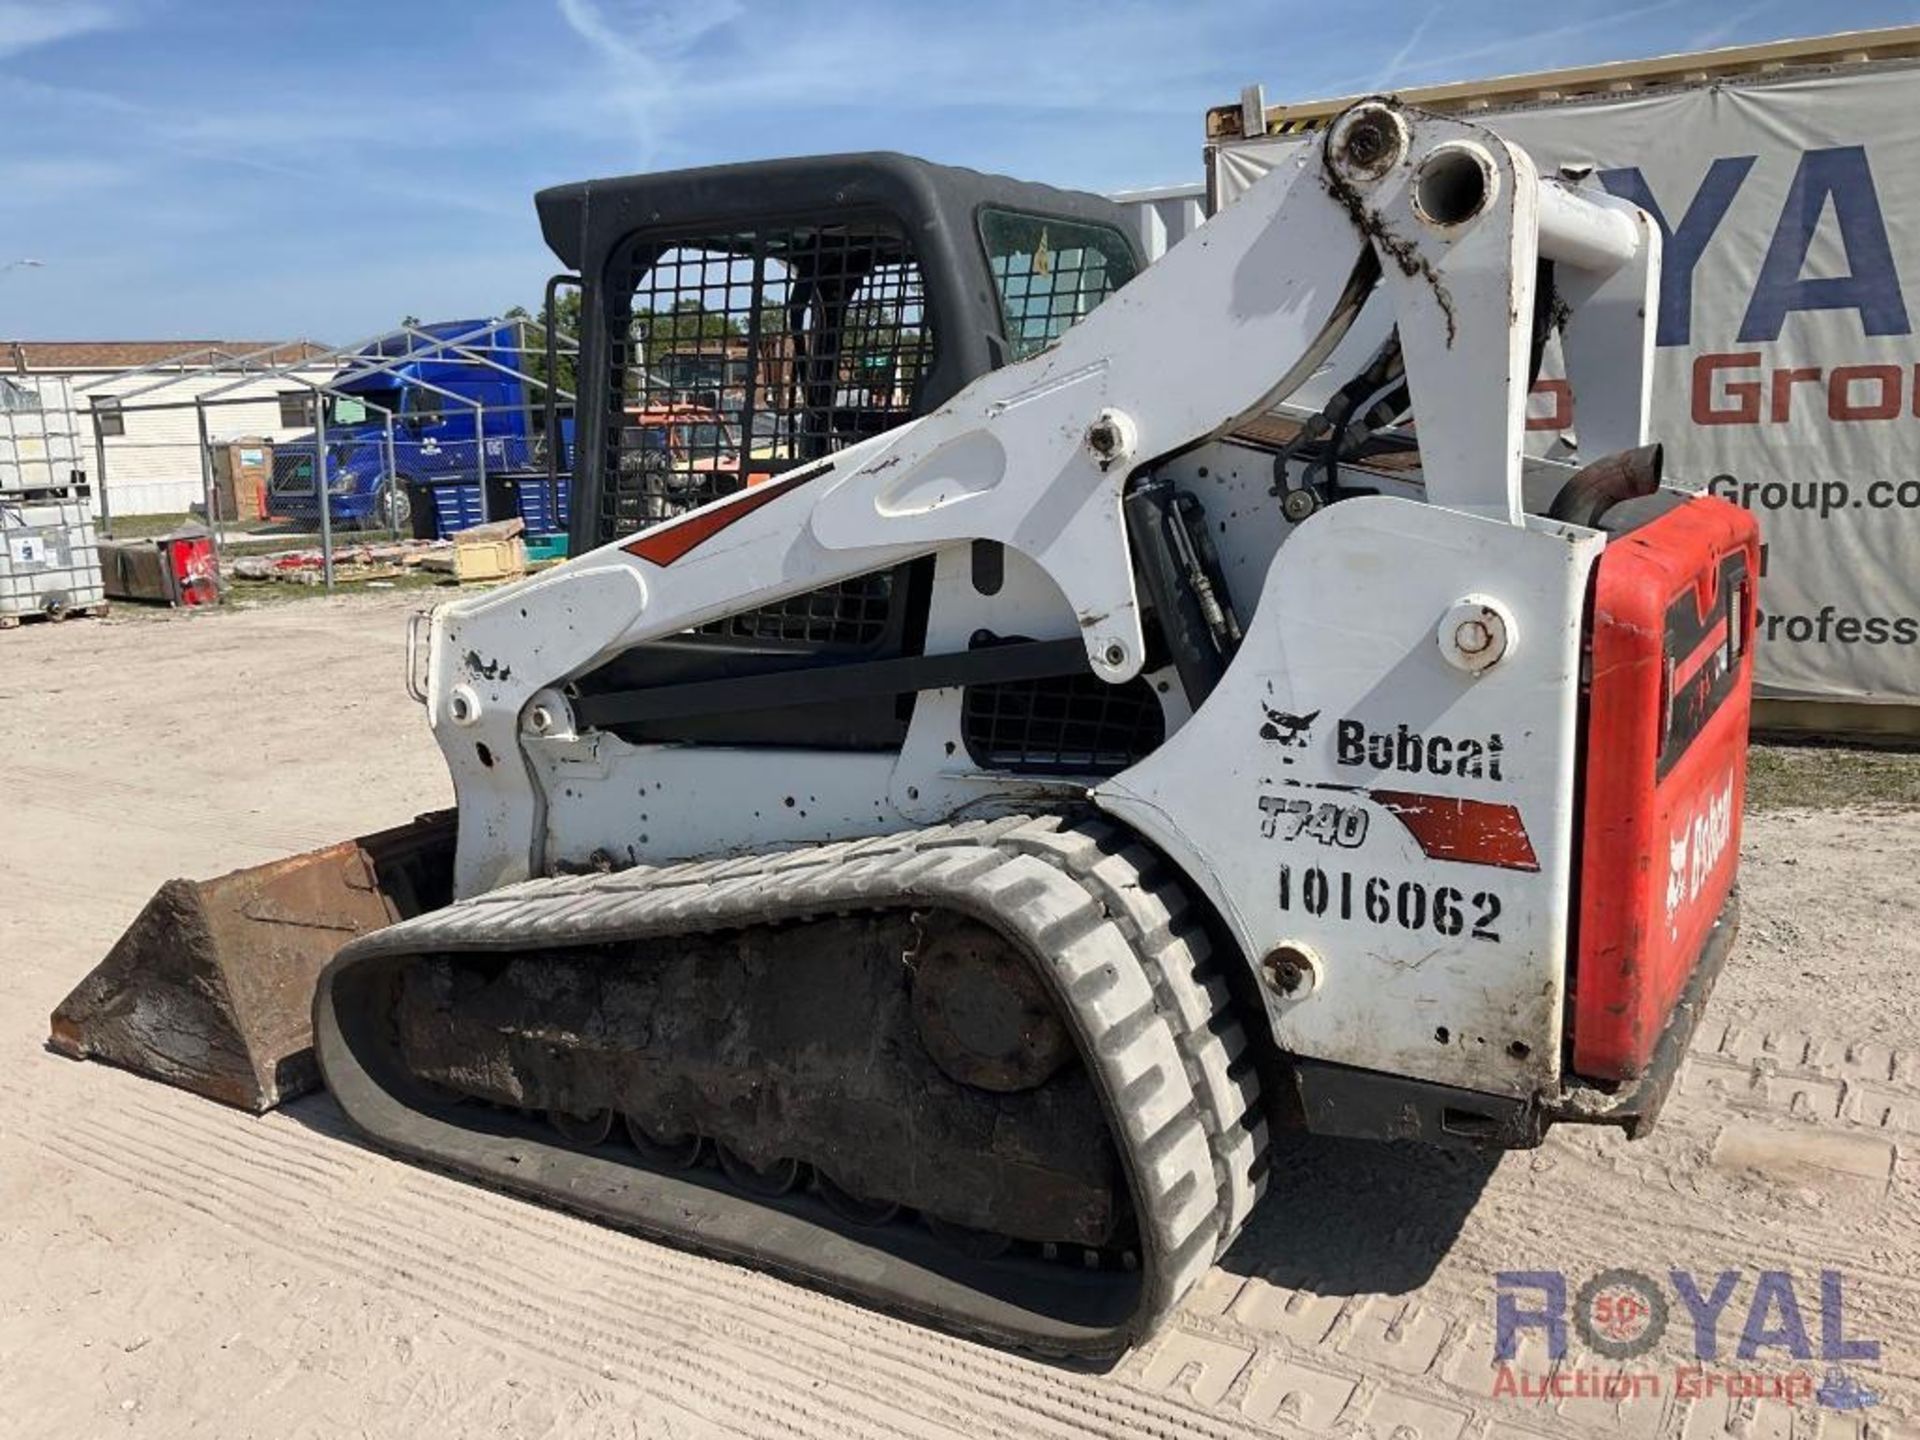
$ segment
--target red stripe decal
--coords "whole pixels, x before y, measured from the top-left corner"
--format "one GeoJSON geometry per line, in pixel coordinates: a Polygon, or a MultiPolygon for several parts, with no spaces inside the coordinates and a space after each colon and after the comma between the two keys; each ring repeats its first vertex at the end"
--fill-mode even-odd
{"type": "Polygon", "coordinates": [[[1725,648],[1728,637],[1728,622],[1724,614],[1700,641],[1690,655],[1676,666],[1672,688],[1676,694],[1684,690],[1718,651],[1725,648]]]}
{"type": "Polygon", "coordinates": [[[1516,870],[1538,871],[1538,860],[1517,807],[1511,804],[1399,791],[1373,789],[1368,796],[1394,814],[1405,825],[1428,858],[1466,862],[1516,870]]]}
{"type": "Polygon", "coordinates": [[[729,499],[652,528],[623,545],[624,550],[661,567],[669,566],[721,531],[776,498],[833,469],[831,462],[795,472],[747,489],[729,499]]]}

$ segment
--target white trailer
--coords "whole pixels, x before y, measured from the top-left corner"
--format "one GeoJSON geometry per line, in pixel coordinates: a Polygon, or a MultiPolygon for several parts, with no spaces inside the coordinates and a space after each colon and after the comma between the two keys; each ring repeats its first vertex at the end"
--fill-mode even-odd
{"type": "MultiPolygon", "coordinates": [[[[1764,533],[1758,724],[1854,735],[1920,733],[1920,351],[1913,329],[1920,312],[1920,55],[1920,27],[1904,27],[1402,91],[1403,104],[1470,117],[1526,148],[1548,175],[1557,170],[1643,206],[1663,229],[1665,258],[1657,321],[1653,428],[1667,443],[1669,475],[1754,509],[1764,533]]],[[[1257,88],[1206,115],[1208,211],[1230,204],[1351,104],[1354,97],[1270,106],[1257,88]]],[[[1537,443],[1578,437],[1577,398],[1549,358],[1533,395],[1530,428],[1537,443]]]]}

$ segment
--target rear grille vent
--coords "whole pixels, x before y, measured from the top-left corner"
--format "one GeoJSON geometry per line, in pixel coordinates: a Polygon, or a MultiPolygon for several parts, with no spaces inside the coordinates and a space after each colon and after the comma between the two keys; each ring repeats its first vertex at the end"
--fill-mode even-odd
{"type": "Polygon", "coordinates": [[[1090,674],[976,686],[963,691],[963,738],[975,762],[992,770],[1031,774],[1113,774],[1139,762],[1165,741],[1165,722],[1157,695],[1143,677],[1112,686],[1090,674]]]}

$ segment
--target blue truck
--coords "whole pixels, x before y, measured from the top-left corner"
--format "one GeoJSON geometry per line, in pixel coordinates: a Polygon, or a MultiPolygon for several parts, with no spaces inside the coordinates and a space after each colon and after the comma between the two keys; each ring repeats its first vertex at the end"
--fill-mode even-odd
{"type": "MultiPolygon", "coordinates": [[[[339,529],[372,528],[432,536],[490,519],[522,515],[533,532],[564,531],[566,477],[571,467],[572,418],[561,419],[558,494],[549,495],[545,397],[540,386],[525,377],[528,356],[538,350],[518,320],[447,321],[394,333],[361,348],[360,355],[387,368],[344,380],[323,396],[327,453],[325,468],[330,520],[339,529]],[[388,443],[388,415],[392,416],[391,456],[388,443]]],[[[276,444],[268,500],[272,514],[317,525],[321,508],[314,478],[315,433],[310,432],[276,444]]]]}

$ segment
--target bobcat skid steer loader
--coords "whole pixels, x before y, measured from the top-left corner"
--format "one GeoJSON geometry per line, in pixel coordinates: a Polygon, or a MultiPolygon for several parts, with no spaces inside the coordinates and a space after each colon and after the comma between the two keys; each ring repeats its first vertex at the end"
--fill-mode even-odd
{"type": "Polygon", "coordinates": [[[1099,202],[881,155],[584,183],[538,197],[547,238],[583,283],[582,428],[569,563],[417,618],[414,677],[458,796],[455,846],[354,850],[391,925],[364,925],[318,977],[312,1019],[319,1068],[347,1116],[397,1155],[962,1332],[1052,1355],[1112,1355],[1150,1333],[1234,1239],[1268,1183],[1267,1140],[1278,1128],[1485,1146],[1531,1146],[1558,1120],[1641,1127],[1653,1120],[1731,938],[1751,670],[1756,531],[1744,511],[1666,487],[1646,432],[1659,235],[1631,204],[1539,178],[1527,156],[1475,125],[1371,100],[1348,111],[1317,145],[1144,270],[1099,202]],[[1548,334],[1557,334],[1579,409],[1583,467],[1524,459],[1525,396],[1548,334]],[[1314,413],[1282,411],[1366,305],[1391,307],[1393,336],[1314,413]],[[630,417],[681,402],[725,416],[701,465],[664,458],[630,417]]]}

